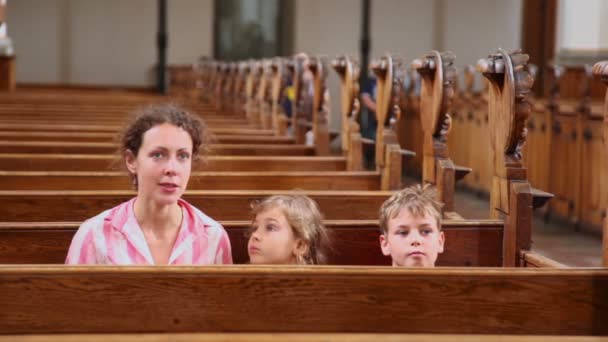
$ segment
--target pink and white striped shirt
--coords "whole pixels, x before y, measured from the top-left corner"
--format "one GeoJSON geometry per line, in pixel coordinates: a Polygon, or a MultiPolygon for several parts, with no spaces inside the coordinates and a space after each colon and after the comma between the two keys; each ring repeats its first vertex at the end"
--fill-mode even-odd
{"type": "MultiPolygon", "coordinates": [[[[71,243],[65,264],[103,264],[126,265],[138,265],[155,264],[152,255],[143,233],[135,217],[133,208],[135,197],[86,221],[80,226],[71,243]]],[[[188,264],[232,264],[232,259],[230,242],[226,232],[221,225],[185,201],[180,199],[177,204],[182,208],[183,214],[182,224],[169,259],[169,265],[188,264]]]]}

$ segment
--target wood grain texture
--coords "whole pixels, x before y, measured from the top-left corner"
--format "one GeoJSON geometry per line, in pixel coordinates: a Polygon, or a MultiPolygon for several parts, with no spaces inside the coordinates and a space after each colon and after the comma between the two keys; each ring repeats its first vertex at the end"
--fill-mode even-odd
{"type": "Polygon", "coordinates": [[[465,334],[601,335],[608,334],[608,270],[520,270],[440,269],[412,270],[391,268],[329,267],[202,267],[156,268],[1,266],[0,271],[0,305],[0,333],[7,334],[170,332],[263,332],[267,333],[308,332],[426,333],[465,334]],[[408,324],[396,324],[395,317],[407,317],[408,324]]]}
{"type": "MultiPolygon", "coordinates": [[[[204,160],[193,165],[193,171],[240,171],[244,170],[251,171],[346,171],[346,158],[329,156],[206,156],[204,160]]],[[[13,153],[0,154],[0,168],[4,171],[114,171],[119,169],[122,165],[115,155],[103,154],[43,154],[27,153],[23,154],[13,153]]]]}
{"type": "MultiPolygon", "coordinates": [[[[57,264],[64,263],[70,242],[80,223],[43,222],[39,223],[6,223],[0,223],[0,264],[57,264]]],[[[437,261],[437,266],[475,266],[494,267],[502,265],[502,239],[503,223],[499,221],[447,221],[442,225],[446,235],[446,248],[437,261]]],[[[379,237],[380,232],[377,221],[326,221],[325,226],[329,229],[332,242],[329,264],[340,265],[390,265],[390,260],[380,252],[379,237]]],[[[233,259],[235,263],[243,264],[248,262],[247,247],[248,234],[250,221],[221,222],[228,233],[231,242],[233,259]]]]}
{"type": "Polygon", "coordinates": [[[359,334],[337,333],[282,333],[278,334],[260,333],[157,333],[155,334],[82,334],[68,335],[64,334],[42,335],[10,335],[0,336],[0,342],[8,341],[25,342],[56,342],[60,341],[71,342],[85,341],[90,342],[193,342],[201,341],[212,342],[252,342],[275,341],[314,342],[343,341],[359,342],[368,341],[374,341],[399,342],[403,341],[416,342],[429,342],[433,341],[444,342],[474,342],[478,341],[497,342],[542,342],[546,341],[565,342],[606,342],[608,338],[604,337],[582,336],[554,336],[503,335],[423,334],[359,334]]]}
{"type": "MultiPolygon", "coordinates": [[[[99,190],[95,191],[0,191],[0,216],[3,221],[60,221],[81,222],[121,203],[135,196],[134,191],[108,191],[99,190]]],[[[302,193],[302,191],[236,191],[220,190],[196,191],[192,190],[186,192],[183,198],[216,220],[251,220],[250,211],[252,202],[274,194],[302,193]]],[[[369,192],[361,191],[304,191],[307,195],[317,202],[325,219],[342,219],[361,220],[378,218],[378,208],[392,193],[376,191],[369,192]]]]}
{"type": "MultiPolygon", "coordinates": [[[[380,173],[372,171],[346,172],[335,171],[299,172],[192,172],[187,189],[198,190],[289,190],[293,189],[314,190],[380,190],[380,173]]],[[[21,191],[26,190],[88,190],[95,189],[118,190],[128,190],[132,188],[130,179],[126,173],[118,172],[59,172],[13,171],[0,171],[0,189],[21,191]]]]}

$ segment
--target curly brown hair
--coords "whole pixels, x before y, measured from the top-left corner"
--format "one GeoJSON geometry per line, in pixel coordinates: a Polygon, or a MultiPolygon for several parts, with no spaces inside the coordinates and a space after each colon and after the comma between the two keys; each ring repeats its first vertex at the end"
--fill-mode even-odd
{"type": "MultiPolygon", "coordinates": [[[[125,128],[118,136],[119,150],[120,160],[124,162],[128,152],[130,152],[137,156],[142,144],[145,132],[154,127],[161,124],[168,123],[180,128],[187,132],[192,140],[192,157],[193,161],[199,161],[206,152],[211,138],[207,131],[207,127],[203,120],[180,106],[172,103],[165,104],[154,104],[134,112],[125,128]]],[[[137,189],[137,180],[136,175],[130,174],[133,184],[137,189]]]]}

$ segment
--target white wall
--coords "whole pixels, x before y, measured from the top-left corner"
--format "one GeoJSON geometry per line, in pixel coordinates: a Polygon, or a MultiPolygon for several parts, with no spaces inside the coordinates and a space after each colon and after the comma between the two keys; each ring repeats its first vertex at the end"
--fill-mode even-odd
{"type": "Polygon", "coordinates": [[[434,17],[435,0],[373,0],[371,8],[371,35],[372,41],[370,57],[374,59],[379,58],[387,53],[394,54],[404,58],[408,63],[434,48],[433,43],[436,26],[436,21],[434,17]]]}
{"type": "Polygon", "coordinates": [[[62,47],[61,40],[61,23],[65,4],[65,0],[13,0],[7,2],[7,35],[12,38],[17,58],[16,69],[17,82],[56,83],[61,82],[62,47]]]}
{"type": "MultiPolygon", "coordinates": [[[[17,82],[139,86],[153,86],[155,81],[157,17],[157,1],[148,0],[8,0],[8,34],[13,40],[17,57],[17,82]]],[[[200,55],[212,53],[213,0],[170,0],[168,4],[168,26],[169,32],[168,63],[193,63],[200,55]]]]}
{"type": "Polygon", "coordinates": [[[521,48],[521,38],[522,0],[495,1],[481,0],[463,0],[453,1],[449,0],[444,2],[444,13],[445,21],[443,27],[443,49],[452,50],[456,56],[456,66],[461,66],[474,64],[480,59],[496,51],[499,47],[508,50],[521,48]]]}
{"type": "MultiPolygon", "coordinates": [[[[294,47],[295,52],[305,52],[311,55],[326,55],[329,61],[339,55],[346,54],[358,56],[358,43],[360,35],[360,8],[359,1],[345,0],[295,0],[294,47]]],[[[340,118],[339,95],[340,88],[339,79],[335,72],[331,70],[328,75],[327,84],[329,89],[331,106],[330,127],[337,130],[340,126],[340,118]]]]}
{"type": "Polygon", "coordinates": [[[559,2],[558,13],[557,42],[556,46],[557,52],[564,50],[591,50],[608,49],[608,22],[602,20],[608,16],[608,2],[603,0],[562,0],[559,2]]]}
{"type": "Polygon", "coordinates": [[[213,56],[213,17],[214,11],[213,0],[170,0],[168,3],[168,28],[169,32],[168,61],[169,64],[184,64],[196,62],[200,56],[204,55],[209,56],[213,56]]]}

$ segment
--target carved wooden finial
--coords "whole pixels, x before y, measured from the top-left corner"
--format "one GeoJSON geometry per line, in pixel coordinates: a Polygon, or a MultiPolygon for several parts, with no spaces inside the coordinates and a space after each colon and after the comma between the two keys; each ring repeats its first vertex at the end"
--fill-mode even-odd
{"type": "Polygon", "coordinates": [[[341,114],[342,130],[341,134],[342,142],[342,148],[345,152],[350,146],[350,134],[354,128],[358,132],[358,125],[355,126],[359,112],[359,77],[360,71],[358,65],[352,61],[348,56],[340,56],[332,61],[332,66],[337,73],[341,81],[341,114]]]}
{"type": "Polygon", "coordinates": [[[592,71],[593,71],[594,76],[598,77],[602,82],[608,86],[608,61],[600,61],[602,62],[597,62],[593,67],[592,71]]]}
{"type": "Polygon", "coordinates": [[[447,136],[452,124],[450,113],[454,94],[454,84],[457,74],[454,64],[455,57],[452,52],[439,53],[438,51],[432,51],[426,55],[413,61],[411,65],[421,77],[420,112],[420,119],[424,134],[423,143],[423,182],[434,184],[438,187],[440,200],[444,203],[446,211],[453,211],[453,197],[455,178],[455,167],[448,157],[447,136]]]}
{"type": "Polygon", "coordinates": [[[392,94],[393,82],[393,74],[394,70],[393,59],[390,55],[384,55],[381,59],[372,61],[369,68],[375,73],[377,80],[376,95],[376,116],[377,122],[376,145],[376,164],[379,168],[384,166],[384,130],[389,122],[392,94]]]}
{"type": "Polygon", "coordinates": [[[312,123],[315,145],[315,149],[318,155],[330,155],[329,142],[329,92],[326,85],[327,71],[325,59],[322,57],[317,56],[310,59],[308,62],[307,66],[313,76],[313,104],[312,123]]]}

